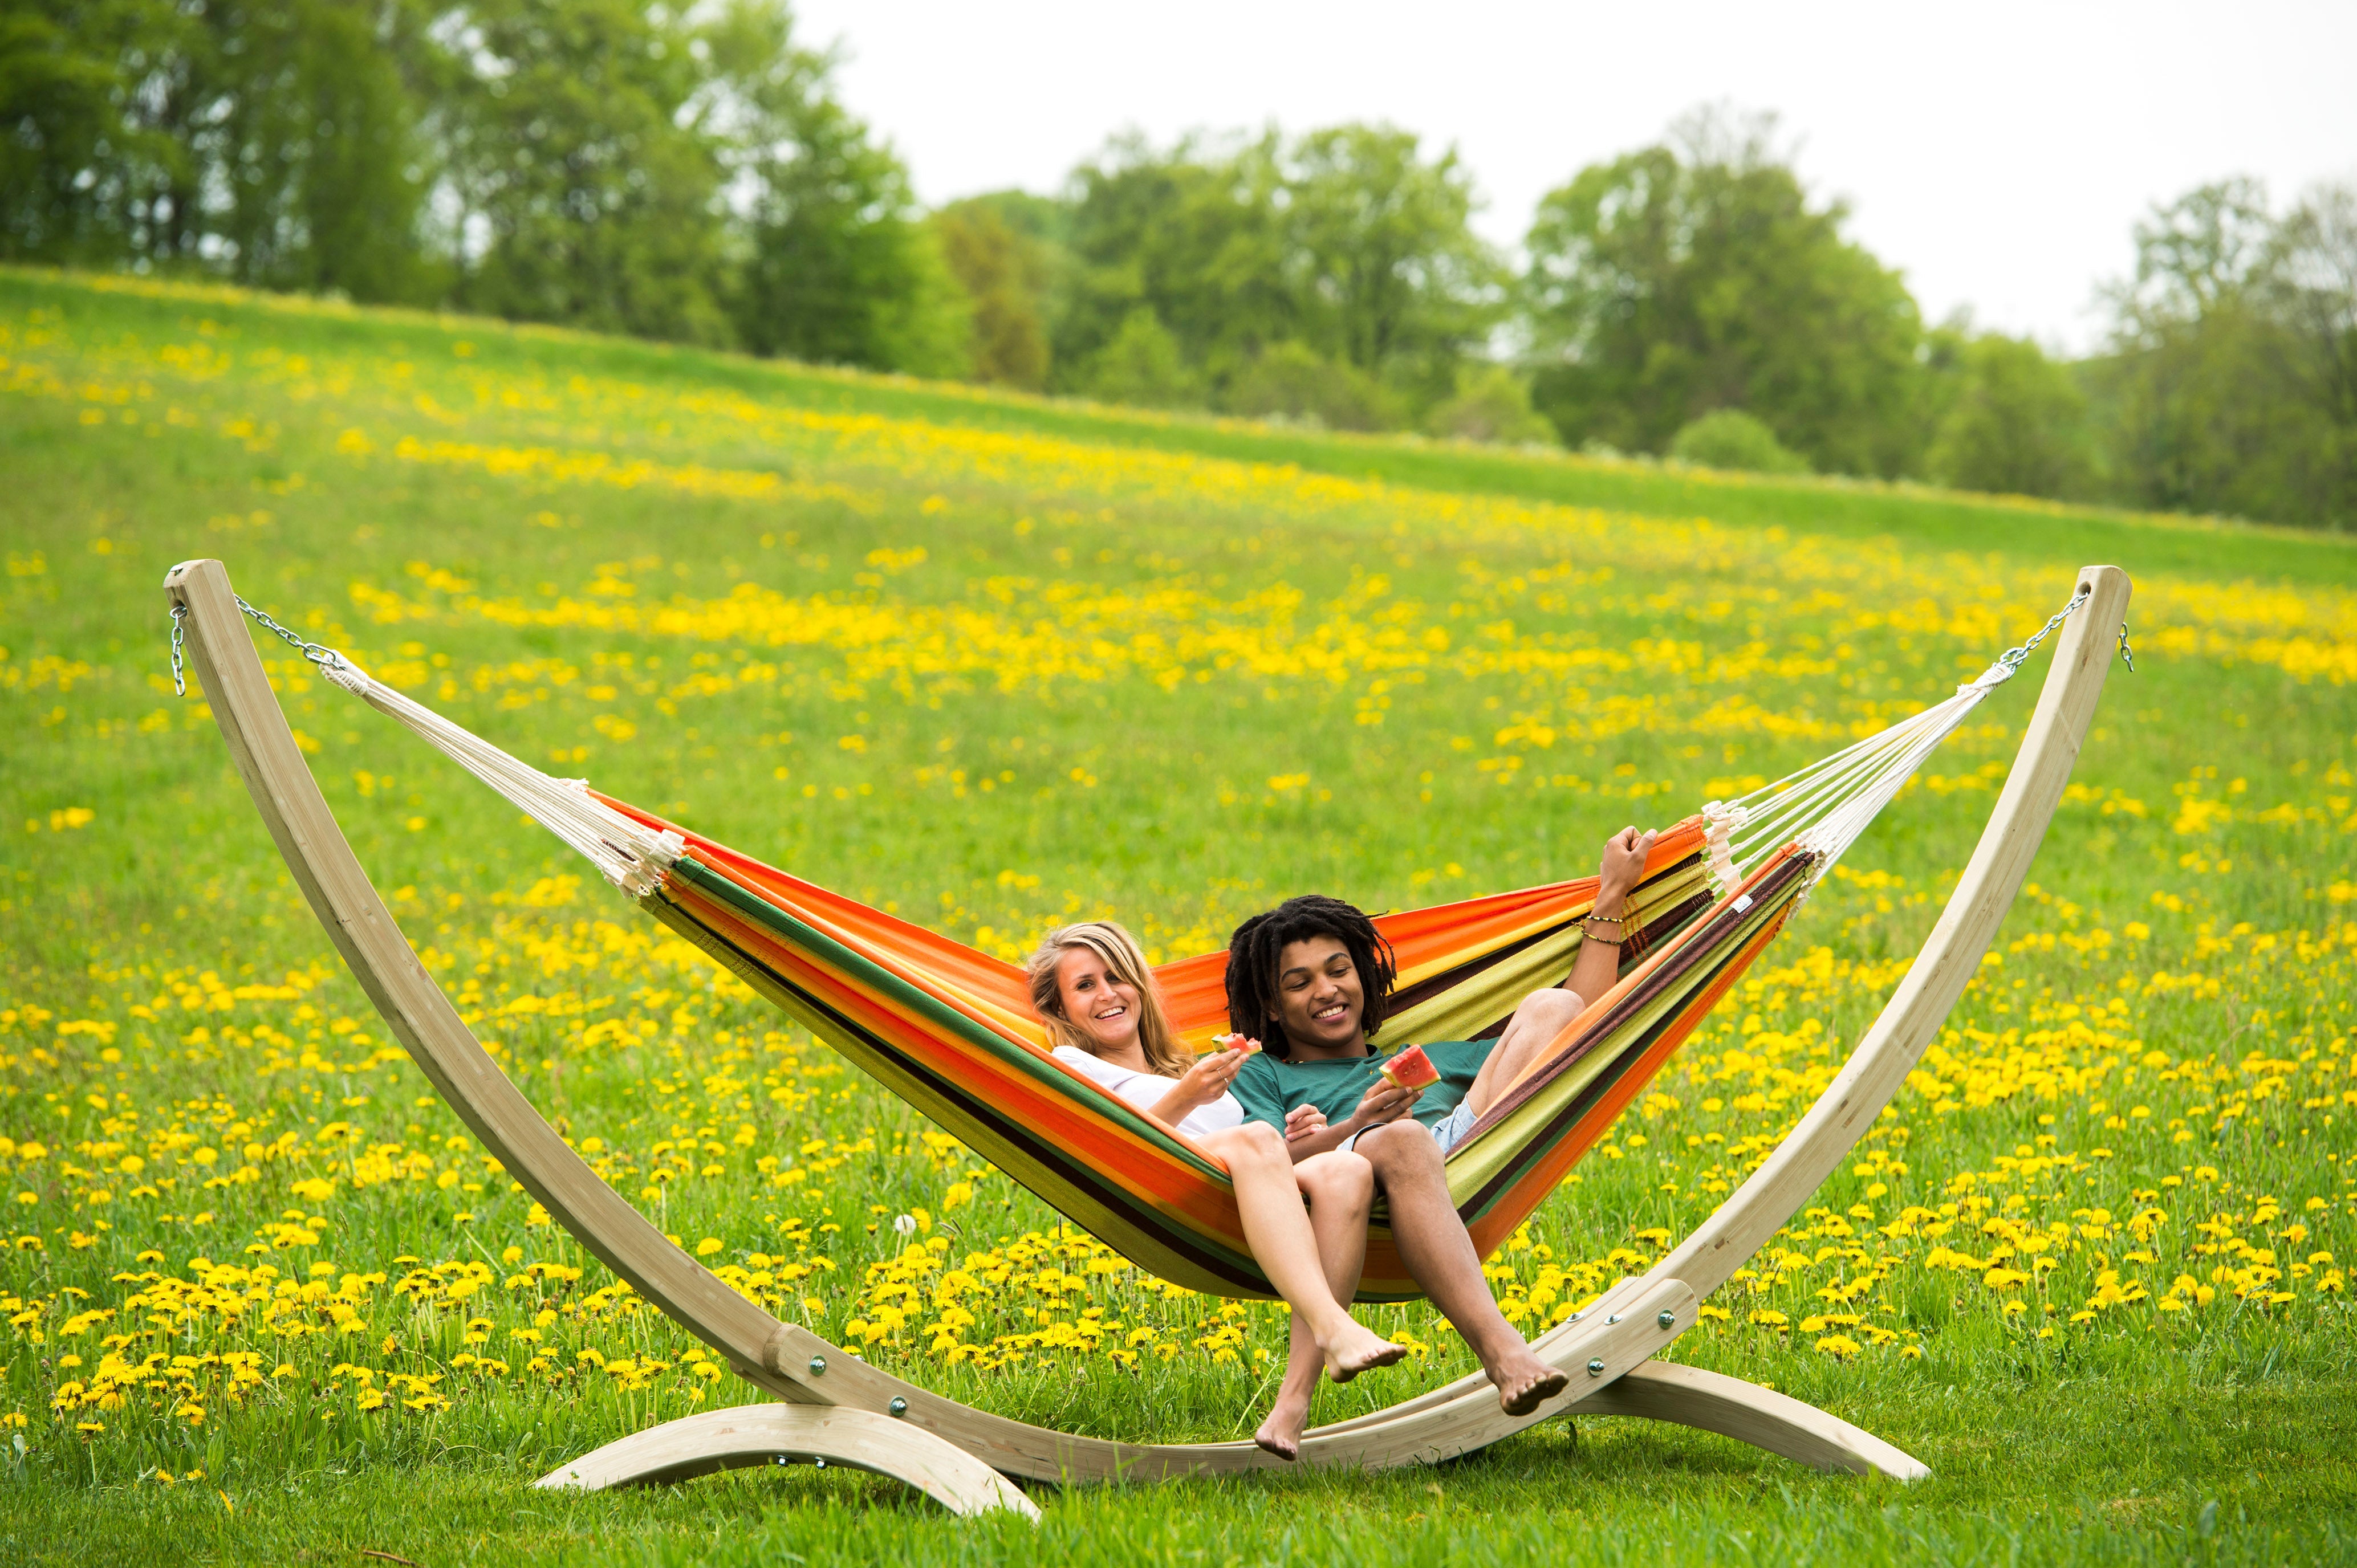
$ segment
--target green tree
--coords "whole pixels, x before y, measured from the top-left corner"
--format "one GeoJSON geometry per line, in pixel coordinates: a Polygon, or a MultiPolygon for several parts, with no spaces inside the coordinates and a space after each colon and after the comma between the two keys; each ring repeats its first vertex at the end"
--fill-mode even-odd
{"type": "Polygon", "coordinates": [[[1070,285],[1053,332],[1054,358],[1073,390],[1097,390],[1097,362],[1119,337],[1133,336],[1127,355],[1144,343],[1138,311],[1174,344],[1191,381],[1223,387],[1268,345],[1297,336],[1300,313],[1285,265],[1286,252],[1273,134],[1252,144],[1214,148],[1190,138],[1163,152],[1135,134],[1115,139],[1100,156],[1074,171],[1069,193],[1070,285]]]}
{"type": "Polygon", "coordinates": [[[0,252],[58,260],[205,267],[260,286],[336,289],[370,301],[425,297],[434,289],[418,221],[429,163],[418,134],[410,71],[436,51],[424,36],[425,12],[404,4],[344,0],[286,0],[274,5],[120,0],[77,4],[28,0],[0,16],[0,121],[12,128],[0,148],[0,252]]]}
{"type": "Polygon", "coordinates": [[[1963,338],[1952,352],[1947,372],[1952,381],[1925,462],[1926,473],[1936,482],[1969,490],[2073,499],[2090,493],[2094,469],[2087,399],[2068,366],[2049,358],[2033,340],[1990,334],[1963,338]]]}
{"type": "Polygon", "coordinates": [[[2116,317],[2109,353],[2088,367],[2115,486],[2126,498],[2148,506],[2339,527],[2357,524],[2357,437],[2341,374],[2353,303],[2341,272],[2357,273],[2357,258],[2335,259],[2338,227],[2329,189],[2279,224],[2269,213],[2264,188],[2245,177],[2200,187],[2154,211],[2136,226],[2137,264],[2133,275],[2108,289],[2116,317]]]}
{"type": "MultiPolygon", "coordinates": [[[[1325,374],[1313,398],[1296,344],[1327,366],[1347,366],[1419,407],[1451,392],[1457,361],[1483,337],[1500,311],[1502,268],[1468,226],[1476,196],[1453,152],[1427,160],[1415,135],[1388,127],[1348,124],[1286,140],[1275,133],[1214,143],[1190,137],[1163,150],[1132,134],[1076,171],[1070,191],[1071,280],[1056,328],[1057,360],[1078,374],[1145,306],[1201,382],[1226,402],[1314,403],[1341,395],[1342,380],[1325,374]]],[[[1353,420],[1376,416],[1363,399],[1353,420]]]]}
{"type": "Polygon", "coordinates": [[[1417,389],[1424,403],[1449,393],[1459,360],[1478,345],[1500,314],[1506,269],[1469,226],[1478,198],[1453,149],[1426,162],[1416,135],[1385,125],[1346,124],[1305,134],[1284,152],[1283,189],[1297,309],[1311,342],[1362,372],[1417,389]]]}
{"type": "Polygon", "coordinates": [[[464,70],[447,117],[454,194],[464,209],[460,232],[471,251],[457,293],[462,306],[504,316],[686,341],[726,342],[731,331],[716,298],[722,258],[718,149],[693,113],[701,77],[692,30],[669,8],[631,0],[485,0],[465,13],[464,70]]]}
{"type": "Polygon", "coordinates": [[[2167,206],[2158,206],[2132,229],[2138,258],[2132,279],[2107,287],[2124,331],[2150,330],[2199,317],[2241,298],[2266,268],[2273,224],[2263,183],[2248,177],[2236,177],[2195,188],[2167,206]]]}
{"type": "Polygon", "coordinates": [[[963,376],[972,365],[970,311],[934,231],[920,221],[903,163],[833,94],[836,54],[797,45],[790,9],[770,0],[737,0],[705,32],[705,41],[715,65],[711,114],[743,213],[742,253],[729,303],[738,336],[755,352],[936,376],[963,376]]]}
{"type": "Polygon", "coordinates": [[[1814,204],[1770,139],[1773,122],[1702,114],[1684,121],[1668,142],[1587,168],[1544,199],[1528,238],[1523,298],[1537,373],[1535,400],[1569,441],[1657,451],[1686,423],[1716,408],[1743,408],[1770,425],[1781,441],[1823,469],[1889,476],[1906,471],[1920,454],[1920,314],[1901,278],[1842,233],[1847,209],[1839,202],[1814,204]]]}
{"type": "Polygon", "coordinates": [[[135,250],[148,195],[174,182],[183,152],[141,112],[143,88],[156,84],[156,62],[172,59],[189,27],[165,0],[17,0],[0,12],[0,256],[56,262],[107,263],[125,258],[135,250]]]}
{"type": "Polygon", "coordinates": [[[380,7],[350,0],[289,0],[241,6],[213,0],[203,15],[216,33],[216,79],[221,90],[217,137],[210,149],[224,199],[211,224],[232,277],[259,286],[339,292],[371,302],[431,297],[442,282],[424,254],[418,223],[429,170],[404,67],[415,68],[428,52],[417,14],[399,5],[380,7]]]}
{"type": "Polygon", "coordinates": [[[2308,404],[2320,413],[2328,432],[2312,458],[2316,517],[2337,529],[2357,528],[2357,184],[2335,183],[2315,187],[2272,236],[2268,285],[2270,312],[2288,328],[2298,347],[2283,368],[2308,404]]]}
{"type": "Polygon", "coordinates": [[[972,309],[971,372],[975,380],[1036,390],[1045,385],[1050,360],[1045,312],[1051,273],[1049,252],[1042,242],[1008,223],[999,203],[987,197],[951,204],[934,213],[930,220],[948,267],[964,291],[972,309]]]}

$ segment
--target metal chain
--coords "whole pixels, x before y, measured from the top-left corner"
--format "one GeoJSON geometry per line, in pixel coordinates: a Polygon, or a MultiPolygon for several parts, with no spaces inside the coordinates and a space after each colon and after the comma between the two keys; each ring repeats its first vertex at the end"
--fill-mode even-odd
{"type": "MultiPolygon", "coordinates": [[[[2007,651],[1995,662],[2010,673],[2018,671],[2032,650],[2071,615],[2084,605],[2090,596],[2089,590],[2083,588],[2035,634],[2020,645],[2007,651]]],[[[2135,668],[2127,625],[2125,619],[2121,624],[2118,639],[2119,653],[2129,672],[2134,673],[2135,668]]]]}
{"type": "Polygon", "coordinates": [[[2091,592],[2083,587],[2035,634],[2029,638],[2024,643],[2007,651],[1995,661],[1996,665],[2010,672],[2018,671],[2029,654],[2070,616],[2086,603],[2091,592]]]}
{"type": "Polygon", "coordinates": [[[350,662],[339,650],[307,640],[264,611],[239,596],[234,599],[239,608],[250,618],[301,652],[307,660],[325,669],[351,668],[350,662]]]}
{"type": "MultiPolygon", "coordinates": [[[[339,650],[308,640],[239,596],[234,600],[241,612],[301,652],[305,659],[325,670],[357,669],[339,650]]],[[[185,605],[175,605],[172,609],[171,661],[176,694],[186,696],[186,688],[182,650],[185,620],[188,611],[185,605]]]]}

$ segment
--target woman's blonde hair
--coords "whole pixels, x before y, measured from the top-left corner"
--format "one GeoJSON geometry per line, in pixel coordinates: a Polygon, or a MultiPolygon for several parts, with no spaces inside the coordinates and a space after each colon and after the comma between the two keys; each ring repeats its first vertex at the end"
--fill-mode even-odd
{"type": "Polygon", "coordinates": [[[1195,1062],[1170,1024],[1149,965],[1133,936],[1117,923],[1091,920],[1063,927],[1049,932],[1026,965],[1032,1002],[1055,1047],[1068,1046],[1096,1055],[1096,1041],[1064,1014],[1058,969],[1064,953],[1080,948],[1102,959],[1111,978],[1134,987],[1139,995],[1138,1040],[1150,1069],[1163,1077],[1180,1078],[1195,1062]]]}

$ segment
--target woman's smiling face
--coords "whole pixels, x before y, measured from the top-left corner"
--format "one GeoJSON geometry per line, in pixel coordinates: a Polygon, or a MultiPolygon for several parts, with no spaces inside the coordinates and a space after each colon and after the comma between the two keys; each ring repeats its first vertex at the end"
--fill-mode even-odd
{"type": "Polygon", "coordinates": [[[1327,935],[1286,944],[1278,958],[1275,995],[1278,1020],[1290,1045],[1321,1052],[1363,1053],[1363,984],[1344,942],[1327,935]]]}
{"type": "Polygon", "coordinates": [[[1104,960],[1091,948],[1074,947],[1065,951],[1057,965],[1058,989],[1065,1017],[1089,1037],[1099,1054],[1137,1047],[1140,998],[1136,987],[1112,975],[1104,960]]]}

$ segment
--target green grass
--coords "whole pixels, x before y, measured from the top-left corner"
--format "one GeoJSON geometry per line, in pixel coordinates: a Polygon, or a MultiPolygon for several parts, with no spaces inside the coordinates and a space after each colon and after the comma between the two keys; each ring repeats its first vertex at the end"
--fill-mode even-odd
{"type": "Polygon", "coordinates": [[[2087,1430],[2056,1408],[2084,1390],[2050,1390],[2045,1400],[1965,1394],[1910,1412],[1901,1401],[1870,1402],[1854,1412],[1926,1448],[1950,1430],[1943,1474],[1913,1487],[1767,1466],[1732,1444],[1596,1422],[1542,1429],[1505,1449],[1437,1469],[1040,1495],[1043,1522],[952,1520],[890,1482],[806,1470],[743,1473],[651,1493],[519,1497],[512,1469],[463,1455],[425,1468],[301,1473],[241,1490],[234,1513],[210,1489],[151,1491],[22,1513],[16,1560],[98,1564],[148,1562],[165,1541],[191,1556],[285,1563],[355,1562],[365,1549],[428,1563],[1030,1562],[1312,1562],[1696,1563],[2275,1563],[2344,1562],[2352,1549],[2345,1472],[2348,1423],[2335,1388],[2312,1384],[2260,1391],[2155,1389],[2119,1402],[2120,1433],[2090,1451],[2087,1430]]]}
{"type": "MultiPolygon", "coordinates": [[[[0,1545],[13,1560],[566,1561],[1086,1558],[2262,1562],[2345,1559],[2352,1528],[2349,1314],[2324,1279],[2352,1253],[2347,1082],[2357,614],[2347,545],[2318,537],[1835,483],[1766,481],[1111,412],[503,327],[0,271],[0,1199],[22,1230],[0,1262],[1,1339],[0,1545]],[[533,761],[667,812],[794,871],[1010,955],[1056,918],[1111,912],[1176,957],[1284,893],[1319,886],[1392,908],[1586,871],[1604,832],[1785,771],[1953,686],[2061,603],[2076,564],[2109,558],[2136,575],[2137,673],[2116,675],[2023,903],[1920,1079],[1778,1244],[1803,1254],[1674,1354],[1819,1402],[1925,1459],[1921,1487],[1818,1477],[1714,1437],[1591,1418],[1431,1471],[1036,1493],[1043,1525],[960,1524],[883,1481],[772,1472],[596,1499],[530,1493],[532,1477],[649,1421],[747,1396],[685,1371],[694,1347],[529,1216],[383,1035],[289,885],[200,705],[165,682],[164,569],[220,554],[245,595],[533,761]],[[322,1303],[198,1305],[167,1324],[126,1301],[201,1258],[307,1277],[382,1273],[343,1335],[322,1303]],[[261,1354],[262,1387],[199,1365],[106,1408],[52,1409],[117,1335],[123,1354],[261,1354]],[[1995,1247],[1996,1221],[2065,1226],[2051,1273],[2000,1289],[1930,1254],[1995,1247]],[[447,1410],[360,1409],[350,1366],[438,1381],[447,1410]],[[1854,1354],[1796,1326],[1854,1286],[1854,1354]],[[1945,1233],[1877,1233],[1906,1205],[1958,1209],[1945,1233]],[[2108,1271],[2147,1293],[2071,1323],[2108,1271]],[[414,1271],[475,1262],[490,1278],[469,1297],[414,1271]],[[2213,1294],[2177,1314],[2154,1305],[2181,1273],[2213,1294]],[[576,1359],[662,1361],[639,1380],[576,1359]],[[368,1149],[412,1174],[359,1181],[368,1149]]],[[[815,1272],[762,1288],[817,1330],[955,1398],[1081,1432],[1178,1439],[1248,1431],[1281,1319],[1249,1307],[1233,1361],[1214,1360],[1220,1303],[1168,1297],[1132,1269],[1061,1286],[1019,1260],[964,1337],[985,1348],[1094,1307],[1174,1347],[1136,1364],[1028,1346],[994,1370],[944,1364],[919,1327],[874,1330],[901,1213],[997,1257],[1056,1217],[673,945],[485,792],[264,646],[322,787],[406,930],[522,1085],[671,1230],[742,1268],[815,1272]]],[[[1821,1086],[1886,994],[1970,848],[2034,694],[2018,682],[1950,742],[1625,1124],[1498,1263],[1501,1295],[1541,1321],[1693,1224],[1821,1086]]],[[[1369,1309],[1427,1353],[1320,1401],[1327,1420],[1404,1397],[1469,1365],[1448,1330],[1420,1307],[1369,1309]]]]}

